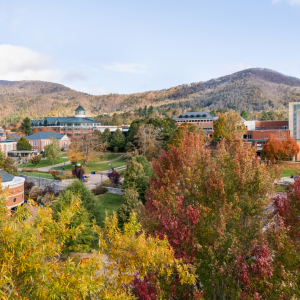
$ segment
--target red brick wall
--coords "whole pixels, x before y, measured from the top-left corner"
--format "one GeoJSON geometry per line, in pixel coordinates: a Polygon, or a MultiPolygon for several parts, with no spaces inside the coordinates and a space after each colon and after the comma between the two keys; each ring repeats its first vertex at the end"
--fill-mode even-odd
{"type": "Polygon", "coordinates": [[[15,206],[23,202],[24,200],[24,184],[23,184],[19,186],[14,188],[9,189],[7,197],[6,205],[9,207],[11,206],[15,206]],[[16,200],[14,203],[14,198],[16,198],[16,200]]]}
{"type": "Polygon", "coordinates": [[[271,137],[269,136],[272,136],[276,138],[285,139],[289,137],[290,135],[290,134],[289,130],[251,130],[247,132],[248,136],[250,134],[252,135],[252,139],[267,139],[271,137]]]}
{"type": "Polygon", "coordinates": [[[275,130],[282,129],[282,126],[287,126],[288,129],[289,124],[288,126],[289,121],[256,121],[255,124],[256,127],[259,127],[259,130],[275,130]]]}

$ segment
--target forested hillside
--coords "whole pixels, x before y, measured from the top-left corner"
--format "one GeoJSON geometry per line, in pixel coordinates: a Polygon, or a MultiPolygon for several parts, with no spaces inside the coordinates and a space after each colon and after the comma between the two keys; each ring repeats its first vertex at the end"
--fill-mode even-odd
{"type": "Polygon", "coordinates": [[[114,94],[95,96],[75,91],[62,85],[48,82],[34,81],[0,81],[0,102],[1,106],[0,121],[5,122],[15,121],[24,117],[39,118],[45,116],[62,116],[73,115],[74,108],[80,104],[87,110],[88,115],[96,115],[107,113],[131,111],[146,106],[181,107],[179,108],[197,107],[205,110],[232,109],[239,111],[245,110],[251,113],[270,110],[281,111],[287,117],[288,103],[292,101],[300,101],[300,80],[296,78],[287,76],[268,69],[248,69],[234,74],[207,81],[182,85],[158,91],[152,91],[127,95],[114,94]]]}

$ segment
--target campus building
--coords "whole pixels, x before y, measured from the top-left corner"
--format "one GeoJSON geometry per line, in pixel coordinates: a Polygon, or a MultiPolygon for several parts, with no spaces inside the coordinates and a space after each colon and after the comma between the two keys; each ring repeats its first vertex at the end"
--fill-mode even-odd
{"type": "Polygon", "coordinates": [[[0,141],[0,148],[3,153],[4,151],[5,156],[7,156],[10,154],[8,153],[17,149],[17,142],[11,141],[13,140],[9,140],[5,139],[7,140],[0,141]]]}
{"type": "Polygon", "coordinates": [[[6,205],[8,209],[14,209],[18,206],[23,204],[24,202],[24,185],[25,179],[21,177],[15,176],[12,175],[7,173],[0,170],[0,174],[2,189],[4,191],[6,198],[6,205]]]}
{"type": "Polygon", "coordinates": [[[70,139],[67,135],[49,131],[50,132],[46,132],[40,131],[26,137],[31,145],[32,146],[32,150],[36,150],[38,154],[39,152],[40,154],[43,150],[44,151],[45,146],[49,145],[52,141],[49,139],[54,137],[57,141],[59,145],[60,148],[68,149],[68,148],[70,144],[70,139]]]}
{"type": "Polygon", "coordinates": [[[219,118],[215,117],[210,114],[206,112],[187,112],[173,118],[173,120],[175,120],[177,125],[180,125],[186,122],[191,123],[197,125],[201,128],[208,133],[212,132],[213,130],[213,122],[219,118]]]}
{"type": "Polygon", "coordinates": [[[89,133],[92,133],[95,129],[104,132],[105,128],[109,128],[111,132],[116,130],[119,128],[121,131],[126,132],[128,131],[130,127],[129,125],[115,126],[101,126],[101,123],[95,122],[94,118],[86,116],[84,108],[80,105],[75,111],[75,116],[67,117],[46,117],[42,120],[32,120],[31,122],[32,128],[34,133],[41,132],[56,132],[64,135],[71,136],[89,133]]]}

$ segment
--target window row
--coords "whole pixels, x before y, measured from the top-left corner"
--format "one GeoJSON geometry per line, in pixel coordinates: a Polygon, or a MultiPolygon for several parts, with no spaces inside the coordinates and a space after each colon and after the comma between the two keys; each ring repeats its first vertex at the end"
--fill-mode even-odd
{"type": "Polygon", "coordinates": [[[180,123],[189,122],[194,122],[199,123],[202,122],[200,123],[205,122],[213,122],[213,120],[187,120],[183,121],[179,120],[176,122],[180,123]]]}

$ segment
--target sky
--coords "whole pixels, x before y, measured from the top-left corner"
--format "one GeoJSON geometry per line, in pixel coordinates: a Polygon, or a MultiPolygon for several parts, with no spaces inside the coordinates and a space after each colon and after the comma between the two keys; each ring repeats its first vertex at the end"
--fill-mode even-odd
{"type": "Polygon", "coordinates": [[[300,78],[300,40],[299,36],[300,20],[300,0],[134,0],[58,0],[0,0],[0,80],[40,80],[61,83],[76,90],[96,95],[115,93],[125,94],[169,88],[178,85],[208,80],[252,67],[266,68],[300,78]]]}

